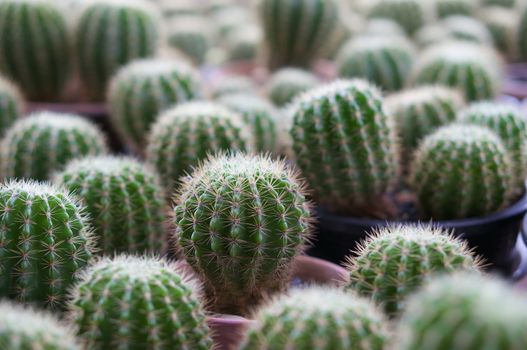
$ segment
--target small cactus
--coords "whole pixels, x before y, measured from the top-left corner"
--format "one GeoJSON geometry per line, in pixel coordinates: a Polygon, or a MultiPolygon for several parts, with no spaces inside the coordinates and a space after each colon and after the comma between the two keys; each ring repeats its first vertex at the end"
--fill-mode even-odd
{"type": "Polygon", "coordinates": [[[455,15],[469,16],[473,15],[479,4],[478,3],[479,0],[433,0],[436,14],[440,18],[444,18],[455,15]]]}
{"type": "Polygon", "coordinates": [[[434,274],[452,272],[458,270],[471,270],[478,271],[480,262],[467,247],[465,242],[454,238],[443,229],[425,226],[395,226],[380,229],[363,242],[357,251],[357,257],[349,258],[350,283],[348,288],[370,298],[375,302],[381,305],[387,314],[391,316],[398,316],[405,306],[407,297],[423,284],[423,282],[434,274]]]}
{"type": "Polygon", "coordinates": [[[22,116],[24,103],[22,95],[17,86],[4,78],[0,77],[0,137],[4,135],[9,128],[18,118],[22,116]]]}
{"type": "Polygon", "coordinates": [[[249,26],[244,26],[237,28],[228,34],[226,41],[226,45],[228,49],[228,56],[231,61],[240,61],[253,60],[257,57],[259,48],[263,35],[260,27],[256,25],[249,26]]]}
{"type": "Polygon", "coordinates": [[[292,102],[294,98],[300,94],[313,88],[318,85],[318,80],[315,75],[305,70],[294,68],[283,68],[283,69],[276,71],[270,78],[267,84],[267,95],[276,106],[282,107],[292,102]]]}
{"type": "Polygon", "coordinates": [[[295,175],[283,163],[259,156],[254,157],[239,155],[213,157],[196,169],[190,178],[186,178],[176,198],[177,204],[175,210],[176,238],[187,261],[203,279],[209,299],[215,304],[211,306],[215,312],[246,315],[252,307],[256,307],[267,296],[283,290],[289,282],[289,275],[293,260],[302,250],[309,237],[310,212],[303,187],[295,175]]]}
{"type": "Polygon", "coordinates": [[[161,350],[186,349],[209,350],[212,345],[204,314],[197,297],[195,287],[179,275],[175,269],[162,261],[154,259],[119,256],[112,260],[103,259],[86,271],[84,275],[73,291],[73,298],[69,307],[72,321],[77,326],[79,337],[83,339],[88,348],[93,350],[118,349],[157,349],[161,350]]]}
{"type": "Polygon", "coordinates": [[[202,64],[204,61],[211,44],[211,36],[210,25],[207,20],[196,16],[186,17],[177,18],[170,24],[168,42],[171,47],[175,48],[191,59],[196,64],[202,64]]]}
{"type": "Polygon", "coordinates": [[[487,6],[485,7],[492,6],[498,6],[507,8],[513,8],[521,3],[521,0],[481,0],[482,5],[487,6]]]}
{"type": "Polygon", "coordinates": [[[365,36],[396,36],[405,37],[406,33],[400,24],[393,20],[386,18],[371,18],[366,23],[361,34],[365,36]]]}
{"type": "Polygon", "coordinates": [[[249,93],[256,92],[257,88],[253,80],[244,76],[229,76],[220,80],[217,85],[212,88],[211,94],[214,99],[218,99],[225,95],[243,93],[249,93]]]}
{"type": "Polygon", "coordinates": [[[518,27],[520,18],[518,12],[513,9],[504,8],[502,7],[495,6],[481,9],[479,16],[481,20],[486,26],[493,38],[493,41],[498,50],[508,58],[514,58],[516,49],[515,46],[515,41],[516,31],[518,27]]]}
{"type": "Polygon", "coordinates": [[[63,306],[67,292],[74,281],[80,269],[87,265],[92,255],[91,234],[81,206],[63,190],[44,184],[20,181],[10,181],[0,185],[0,297],[6,297],[51,308],[59,308],[63,306]]]}
{"type": "Polygon", "coordinates": [[[468,41],[484,45],[493,46],[493,39],[492,35],[485,25],[479,20],[466,16],[461,16],[457,15],[446,18],[440,24],[445,28],[448,39],[468,41]]]}
{"type": "Polygon", "coordinates": [[[389,335],[386,321],[383,314],[369,301],[337,289],[333,289],[326,287],[311,287],[307,289],[298,289],[275,299],[256,313],[255,321],[259,322],[250,329],[241,350],[274,349],[298,349],[341,350],[349,349],[360,350],[380,350],[385,349],[389,335]]]}
{"type": "Polygon", "coordinates": [[[418,29],[427,21],[426,10],[422,0],[378,0],[371,7],[368,14],[369,18],[386,18],[394,21],[403,27],[405,31],[408,35],[412,35],[418,29]]]}

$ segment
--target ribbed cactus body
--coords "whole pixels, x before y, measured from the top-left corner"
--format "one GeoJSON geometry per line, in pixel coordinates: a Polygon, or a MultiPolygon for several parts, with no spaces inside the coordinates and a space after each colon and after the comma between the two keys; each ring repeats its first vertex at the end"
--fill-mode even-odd
{"type": "Polygon", "coordinates": [[[199,17],[183,17],[175,19],[171,25],[170,25],[168,41],[171,47],[175,48],[187,56],[196,64],[202,64],[211,44],[210,24],[206,20],[199,17]]]}
{"type": "Polygon", "coordinates": [[[0,77],[0,136],[3,136],[6,131],[18,118],[22,116],[23,110],[23,104],[24,104],[22,95],[17,87],[11,82],[0,77]]]}
{"type": "Polygon", "coordinates": [[[380,350],[385,349],[389,335],[386,321],[382,313],[369,301],[337,289],[332,289],[325,287],[311,287],[307,289],[297,289],[272,301],[256,313],[255,319],[258,323],[250,329],[241,348],[243,350],[285,349],[289,348],[294,349],[340,350],[350,349],[359,350],[380,350]]]}
{"type": "Polygon", "coordinates": [[[175,269],[164,262],[152,259],[119,256],[111,260],[105,259],[99,262],[88,270],[73,291],[73,299],[70,305],[71,319],[76,326],[80,337],[86,344],[88,348],[93,350],[120,349],[140,350],[147,349],[171,350],[176,349],[190,349],[207,350],[212,346],[203,311],[198,301],[195,289],[178,274],[175,269]]]}
{"type": "Polygon", "coordinates": [[[393,116],[385,112],[381,96],[378,90],[368,83],[360,79],[350,81],[339,81],[314,89],[297,98],[291,107],[293,118],[291,133],[296,162],[313,190],[316,198],[320,204],[334,211],[352,213],[363,209],[379,199],[390,189],[399,172],[399,158],[395,125],[393,116]]]}
{"type": "Polygon", "coordinates": [[[318,78],[310,72],[294,68],[284,68],[274,73],[270,78],[267,84],[267,95],[275,105],[282,107],[291,102],[294,98],[300,94],[317,86],[318,84],[318,78]]]}
{"type": "Polygon", "coordinates": [[[461,219],[488,215],[509,205],[512,195],[515,191],[513,180],[513,166],[510,154],[499,137],[488,128],[475,125],[452,125],[441,128],[424,139],[417,150],[413,164],[411,178],[412,186],[418,197],[420,206],[425,217],[438,220],[461,219]]]}
{"type": "Polygon", "coordinates": [[[492,7],[480,9],[479,16],[493,37],[493,41],[497,49],[508,58],[514,58],[516,49],[516,45],[515,41],[516,37],[516,32],[520,18],[517,10],[494,6],[492,7]]]}
{"type": "Polygon", "coordinates": [[[266,297],[287,287],[290,270],[294,257],[300,253],[309,236],[310,213],[302,185],[293,173],[282,163],[258,156],[232,155],[209,159],[186,180],[176,198],[175,219],[177,239],[187,261],[204,280],[206,292],[213,303],[212,307],[215,312],[245,315],[266,297]]]}
{"type": "Polygon", "coordinates": [[[220,80],[212,89],[211,94],[214,99],[217,99],[225,95],[233,94],[246,93],[251,93],[256,92],[257,88],[255,82],[249,78],[242,76],[229,76],[225,78],[220,80]]]}
{"type": "Polygon", "coordinates": [[[479,0],[433,0],[435,3],[435,10],[437,17],[441,18],[445,18],[450,16],[455,15],[471,16],[475,11],[479,4],[478,3],[479,0]]]}
{"type": "Polygon", "coordinates": [[[29,178],[37,180],[47,180],[56,171],[61,170],[70,160],[90,155],[97,155],[107,153],[107,148],[104,138],[99,130],[91,123],[78,116],[45,112],[41,112],[17,121],[6,133],[0,145],[0,175],[5,178],[15,177],[20,178],[29,178]]]}
{"type": "Polygon", "coordinates": [[[89,261],[92,255],[90,232],[87,226],[87,221],[83,214],[83,208],[65,192],[57,188],[37,183],[12,181],[0,185],[0,296],[20,300],[18,301],[54,308],[63,306],[67,293],[78,273],[89,261]]]}
{"type": "Polygon", "coordinates": [[[382,306],[386,313],[392,316],[396,316],[404,309],[407,297],[417,289],[432,275],[442,273],[450,273],[457,270],[469,270],[477,271],[479,267],[479,260],[472,255],[465,242],[449,236],[448,231],[426,226],[395,226],[382,229],[377,232],[364,241],[357,252],[358,256],[349,259],[350,282],[349,288],[371,299],[382,306]]]}
{"type": "Polygon", "coordinates": [[[374,3],[374,4],[370,9],[368,15],[371,18],[386,18],[395,21],[403,27],[407,34],[411,35],[426,22],[425,9],[423,2],[419,0],[381,0],[374,3]]]}
{"type": "Polygon", "coordinates": [[[2,0],[0,4],[0,72],[18,84],[28,98],[36,100],[54,100],[58,98],[69,76],[71,61],[67,24],[65,18],[65,13],[51,1],[31,0],[2,0]]]}

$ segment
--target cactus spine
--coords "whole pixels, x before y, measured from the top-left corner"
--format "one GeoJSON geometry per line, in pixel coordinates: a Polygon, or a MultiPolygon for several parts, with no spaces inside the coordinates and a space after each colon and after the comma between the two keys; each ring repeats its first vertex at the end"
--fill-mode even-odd
{"type": "Polygon", "coordinates": [[[15,121],[22,115],[23,111],[23,104],[24,104],[22,95],[19,90],[18,87],[11,83],[11,82],[0,77],[0,137],[4,135],[4,134],[15,121]]]}
{"type": "Polygon", "coordinates": [[[271,77],[267,85],[267,95],[276,106],[282,107],[292,102],[294,98],[300,94],[313,88],[319,83],[317,77],[310,72],[294,68],[283,68],[283,69],[276,71],[271,77]]]}
{"type": "Polygon", "coordinates": [[[368,16],[371,18],[385,18],[393,20],[403,27],[405,31],[410,36],[426,22],[425,8],[421,0],[379,0],[370,8],[368,16]]]}

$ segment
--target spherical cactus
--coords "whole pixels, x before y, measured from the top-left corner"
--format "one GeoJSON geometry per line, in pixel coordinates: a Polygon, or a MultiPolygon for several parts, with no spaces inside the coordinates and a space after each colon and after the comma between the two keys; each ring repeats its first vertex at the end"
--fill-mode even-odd
{"type": "Polygon", "coordinates": [[[256,91],[256,86],[253,80],[243,76],[229,76],[219,81],[216,86],[213,87],[211,93],[213,98],[217,99],[225,95],[231,94],[246,93],[251,93],[256,91]]]}
{"type": "Polygon", "coordinates": [[[24,103],[22,95],[19,90],[18,87],[9,81],[4,79],[0,77],[0,136],[2,136],[11,125],[22,115],[23,111],[23,105],[24,103]]]}
{"type": "Polygon", "coordinates": [[[500,52],[509,58],[513,58],[515,54],[515,37],[517,28],[519,24],[519,15],[517,11],[496,6],[494,7],[484,8],[480,10],[480,18],[492,35],[494,44],[500,52]]]}
{"type": "Polygon", "coordinates": [[[479,0],[433,0],[436,14],[440,18],[445,18],[450,16],[455,15],[471,16],[475,11],[479,4],[478,3],[479,0]]]}
{"type": "Polygon", "coordinates": [[[418,197],[420,206],[425,217],[437,220],[450,220],[484,216],[504,208],[510,204],[515,188],[513,182],[513,167],[511,158],[501,139],[493,132],[487,128],[474,125],[452,125],[443,127],[425,138],[417,150],[411,172],[411,183],[418,197]]]}
{"type": "Polygon", "coordinates": [[[46,313],[34,311],[23,307],[5,302],[0,302],[0,348],[8,350],[34,350],[38,349],[49,350],[81,350],[82,348],[75,338],[74,334],[69,328],[54,317],[46,313]]]}
{"type": "Polygon", "coordinates": [[[257,56],[259,47],[263,36],[261,28],[255,24],[250,26],[244,26],[237,28],[228,34],[226,41],[226,45],[228,49],[228,56],[231,61],[239,61],[254,60],[257,56]]]}
{"type": "Polygon", "coordinates": [[[309,236],[310,212],[303,187],[294,173],[281,162],[273,161],[266,157],[239,155],[212,157],[194,171],[191,178],[186,178],[176,199],[177,205],[175,210],[176,237],[187,261],[203,279],[209,299],[213,302],[213,312],[246,315],[252,307],[256,307],[265,297],[282,290],[287,286],[293,260],[302,250],[309,236]]]}
{"type": "Polygon", "coordinates": [[[70,308],[72,322],[77,326],[79,335],[84,341],[89,349],[97,350],[112,349],[157,349],[161,350],[178,349],[190,349],[209,350],[212,345],[204,314],[196,294],[196,288],[178,274],[176,270],[163,261],[151,259],[119,256],[112,260],[105,259],[100,261],[85,272],[83,277],[74,290],[70,308]]]}
{"type": "Polygon", "coordinates": [[[112,79],[109,90],[108,100],[111,111],[112,122],[128,144],[139,150],[144,148],[148,132],[159,114],[176,104],[201,97],[201,80],[198,74],[193,68],[182,62],[156,59],[136,61],[122,68],[112,79]]]}
{"type": "Polygon", "coordinates": [[[512,8],[521,3],[521,0],[482,0],[481,3],[485,6],[492,6],[507,7],[512,8]]]}
{"type": "Polygon", "coordinates": [[[361,350],[380,350],[385,349],[389,335],[386,321],[383,314],[369,301],[337,289],[333,289],[326,287],[311,287],[307,289],[297,289],[272,301],[256,313],[255,321],[259,322],[250,329],[241,350],[270,349],[299,349],[342,350],[348,349],[361,350]]]}
{"type": "Polygon", "coordinates": [[[270,78],[267,84],[267,95],[275,105],[282,107],[291,102],[296,96],[317,86],[318,84],[318,80],[316,76],[310,72],[294,68],[284,68],[274,73],[270,78]]]}
{"type": "Polygon", "coordinates": [[[491,34],[484,24],[478,20],[467,16],[461,16],[457,15],[446,18],[440,23],[446,30],[447,37],[451,39],[468,41],[490,46],[493,46],[493,39],[491,34]]]}
{"type": "Polygon", "coordinates": [[[211,40],[210,25],[207,20],[195,16],[190,17],[183,17],[175,19],[170,25],[168,41],[171,47],[175,48],[191,59],[195,64],[202,64],[209,49],[211,40]]]}
{"type": "Polygon", "coordinates": [[[357,257],[349,258],[350,283],[348,288],[370,298],[382,306],[386,313],[392,316],[397,316],[404,309],[408,295],[412,293],[434,274],[452,272],[458,270],[479,270],[480,262],[467,247],[465,242],[454,238],[445,231],[439,228],[424,226],[395,226],[381,229],[363,242],[357,251],[357,257]]]}
{"type": "Polygon", "coordinates": [[[264,35],[269,57],[269,66],[273,69],[288,66],[307,67],[321,54],[319,50],[337,28],[339,5],[336,0],[262,0],[260,6],[260,13],[264,31],[264,35]]]}
{"type": "Polygon", "coordinates": [[[129,62],[138,59],[154,56],[157,50],[159,33],[158,22],[160,24],[159,15],[152,6],[143,0],[97,0],[85,7],[78,21],[75,36],[78,64],[81,77],[89,95],[94,99],[104,99],[108,82],[118,69],[129,62]]]}
{"type": "Polygon", "coordinates": [[[52,308],[58,308],[62,306],[69,288],[75,280],[78,271],[88,263],[92,255],[91,235],[81,206],[63,190],[43,184],[19,181],[12,181],[0,185],[0,297],[5,297],[52,308]]]}
{"type": "Polygon", "coordinates": [[[418,0],[380,0],[371,5],[368,16],[371,18],[385,18],[393,20],[403,27],[407,34],[411,35],[427,21],[425,7],[422,1],[418,0]]]}
{"type": "Polygon", "coordinates": [[[373,204],[379,208],[379,200],[391,188],[399,173],[399,152],[394,117],[385,112],[381,95],[378,90],[365,81],[359,80],[338,81],[312,90],[297,98],[292,106],[293,122],[291,133],[296,161],[314,192],[316,198],[321,205],[333,211],[350,213],[367,211],[373,204]]]}
{"type": "Polygon", "coordinates": [[[434,23],[426,25],[422,27],[416,32],[414,36],[414,40],[420,48],[426,48],[433,45],[439,44],[443,42],[451,40],[450,36],[447,29],[443,26],[441,22],[434,22],[434,23]]]}
{"type": "Polygon", "coordinates": [[[371,36],[388,36],[386,35],[405,37],[406,33],[400,24],[393,20],[386,18],[371,18],[366,23],[361,34],[371,36]]]}
{"type": "Polygon", "coordinates": [[[340,76],[348,78],[364,78],[389,91],[399,90],[403,87],[410,72],[415,54],[412,44],[402,37],[384,36],[362,36],[351,40],[345,45],[341,49],[337,57],[337,66],[340,76]]]}
{"type": "Polygon", "coordinates": [[[527,325],[526,302],[524,296],[512,290],[510,286],[498,280],[467,273],[458,273],[450,276],[443,276],[432,281],[408,301],[408,305],[399,324],[393,349],[400,350],[450,350],[454,349],[473,350],[485,348],[490,349],[527,349],[527,335],[525,331],[527,325]]]}

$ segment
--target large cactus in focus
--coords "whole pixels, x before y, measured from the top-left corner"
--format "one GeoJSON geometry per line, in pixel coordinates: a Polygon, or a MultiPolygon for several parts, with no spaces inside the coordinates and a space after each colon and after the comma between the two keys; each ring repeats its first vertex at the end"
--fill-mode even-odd
{"type": "Polygon", "coordinates": [[[17,86],[4,78],[0,77],[0,137],[3,136],[6,131],[18,118],[22,116],[24,103],[22,95],[17,86]]]}
{"type": "Polygon", "coordinates": [[[403,27],[407,34],[411,35],[427,21],[424,1],[418,0],[380,0],[375,2],[371,7],[368,14],[369,18],[385,18],[393,20],[403,27]]]}

